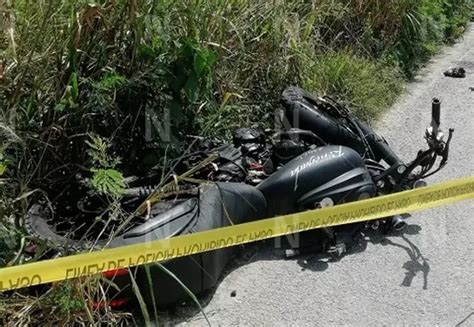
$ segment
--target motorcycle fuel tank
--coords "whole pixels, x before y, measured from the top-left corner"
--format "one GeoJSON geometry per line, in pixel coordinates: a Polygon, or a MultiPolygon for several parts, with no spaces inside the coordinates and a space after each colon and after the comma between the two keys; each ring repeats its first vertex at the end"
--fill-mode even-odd
{"type": "Polygon", "coordinates": [[[349,202],[375,195],[376,188],[366,167],[363,160],[355,150],[344,146],[331,145],[309,150],[292,160],[260,184],[258,188],[264,195],[267,201],[268,213],[271,216],[306,210],[328,205],[349,202]]]}

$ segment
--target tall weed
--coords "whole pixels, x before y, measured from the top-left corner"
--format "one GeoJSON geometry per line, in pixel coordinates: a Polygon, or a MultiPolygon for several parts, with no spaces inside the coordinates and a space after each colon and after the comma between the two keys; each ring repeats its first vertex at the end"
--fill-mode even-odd
{"type": "MultiPolygon", "coordinates": [[[[0,1],[0,221],[5,227],[2,231],[6,236],[2,249],[8,252],[0,260],[4,263],[16,257],[21,233],[11,232],[13,220],[20,226],[24,212],[39,194],[52,196],[72,182],[78,173],[91,176],[96,189],[119,197],[124,175],[142,174],[154,166],[160,169],[162,160],[181,153],[188,134],[200,134],[226,138],[233,128],[258,124],[271,127],[273,111],[279,104],[279,95],[286,85],[297,84],[319,93],[326,93],[348,103],[357,115],[369,120],[389,106],[400,92],[403,79],[412,76],[418,67],[445,42],[451,42],[461,35],[472,12],[472,0],[325,0],[317,1],[295,0],[175,0],[98,0],[0,1]],[[152,116],[164,121],[169,115],[171,136],[164,146],[160,135],[147,132],[147,121],[152,116]],[[97,156],[91,155],[90,134],[107,144],[107,164],[97,164],[97,156]]],[[[45,310],[30,298],[5,309],[10,312],[22,305],[45,310]]],[[[90,312],[83,313],[90,321],[90,312]]]]}

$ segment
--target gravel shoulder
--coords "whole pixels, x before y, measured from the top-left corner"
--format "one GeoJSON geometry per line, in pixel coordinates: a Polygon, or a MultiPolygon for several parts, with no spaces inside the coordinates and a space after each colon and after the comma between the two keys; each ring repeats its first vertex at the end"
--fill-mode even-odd
{"type": "MultiPolygon", "coordinates": [[[[406,234],[370,241],[356,253],[349,254],[338,262],[325,262],[316,257],[309,259],[307,263],[296,260],[284,260],[273,248],[265,247],[259,251],[245,264],[233,270],[223,279],[204,309],[213,325],[398,325],[402,324],[433,325],[451,325],[474,326],[474,201],[468,201],[413,214],[411,225],[406,234]],[[236,291],[236,297],[231,297],[231,291],[236,291]]],[[[474,92],[468,89],[474,85],[474,26],[471,26],[461,41],[453,47],[449,47],[429,62],[412,83],[408,84],[405,93],[393,107],[381,119],[377,129],[403,158],[408,160],[414,158],[418,150],[425,147],[423,133],[430,120],[431,98],[436,96],[442,100],[442,128],[455,127],[449,165],[440,173],[428,179],[429,184],[474,174],[474,92]],[[454,65],[461,65],[466,69],[467,77],[463,79],[448,78],[443,76],[443,71],[454,65]]],[[[196,312],[183,324],[206,325],[203,315],[196,312]]]]}

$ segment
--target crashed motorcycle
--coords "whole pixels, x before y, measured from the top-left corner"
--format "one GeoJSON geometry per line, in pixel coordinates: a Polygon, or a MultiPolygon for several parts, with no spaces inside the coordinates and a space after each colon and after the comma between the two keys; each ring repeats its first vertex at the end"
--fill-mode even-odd
{"type": "MultiPolygon", "coordinates": [[[[433,98],[431,122],[424,135],[428,149],[419,151],[412,162],[403,162],[391,148],[385,139],[376,133],[366,124],[353,116],[346,107],[329,97],[313,95],[299,88],[289,87],[282,93],[283,127],[280,131],[262,130],[255,128],[240,128],[234,132],[232,142],[221,144],[198,137],[193,141],[190,152],[173,162],[172,171],[164,184],[152,176],[126,178],[127,189],[123,192],[122,201],[125,207],[140,207],[133,219],[121,224],[108,242],[95,241],[94,246],[117,247],[167,238],[281,215],[326,207],[425,186],[424,179],[446,166],[453,129],[449,130],[446,140],[440,128],[440,101],[433,98]]],[[[235,248],[226,248],[165,261],[162,266],[153,264],[127,269],[114,270],[104,273],[104,277],[113,280],[118,289],[110,292],[110,305],[118,307],[134,298],[130,279],[133,275],[146,304],[160,306],[172,304],[189,297],[180,282],[195,294],[211,289],[216,285],[227,263],[231,260],[235,248]]],[[[405,217],[397,216],[372,221],[327,228],[305,233],[311,240],[310,245],[290,244],[285,253],[290,257],[314,248],[336,258],[342,257],[352,243],[368,229],[384,232],[403,229],[406,225],[405,217]]],[[[39,203],[32,206],[26,218],[26,225],[31,234],[67,248],[85,249],[87,242],[87,228],[78,233],[71,233],[70,226],[59,228],[51,225],[52,211],[44,204],[39,203]]],[[[71,205],[79,208],[85,214],[99,206],[92,196],[71,205]]]]}

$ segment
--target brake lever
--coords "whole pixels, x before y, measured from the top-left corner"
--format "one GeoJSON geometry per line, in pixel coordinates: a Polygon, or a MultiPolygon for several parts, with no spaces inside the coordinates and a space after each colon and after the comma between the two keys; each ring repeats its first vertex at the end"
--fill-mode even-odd
{"type": "Polygon", "coordinates": [[[447,164],[449,153],[449,147],[452,137],[454,130],[455,129],[450,128],[449,131],[448,139],[447,140],[442,147],[442,149],[438,149],[438,150],[433,149],[437,156],[438,155],[442,157],[442,159],[437,169],[420,177],[421,178],[426,178],[435,174],[439,171],[447,164]]]}
{"type": "Polygon", "coordinates": [[[441,154],[440,154],[442,157],[442,161],[441,159],[440,166],[441,168],[445,166],[448,160],[450,143],[453,135],[454,129],[452,128],[450,128],[448,138],[446,142],[443,150],[441,154]]]}
{"type": "Polygon", "coordinates": [[[436,173],[446,165],[448,160],[450,143],[453,135],[454,129],[450,128],[448,137],[445,143],[443,140],[443,134],[440,128],[440,106],[441,102],[438,98],[433,98],[432,105],[432,117],[431,126],[426,129],[425,138],[428,144],[428,149],[419,151],[415,159],[407,165],[393,165],[373,180],[377,182],[384,180],[388,177],[393,179],[395,182],[393,186],[399,186],[406,182],[415,182],[418,180],[423,179],[436,173]],[[438,167],[436,170],[430,173],[428,172],[435,166],[438,155],[442,158],[438,167]],[[422,171],[416,174],[412,172],[419,167],[422,171]]]}

